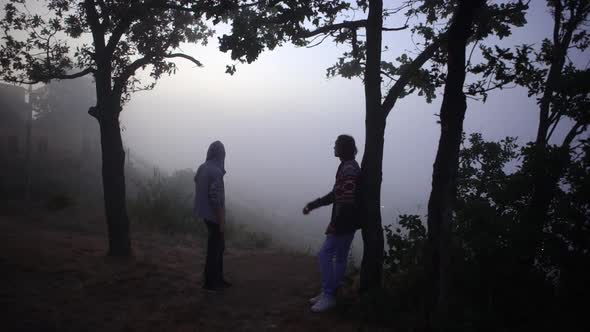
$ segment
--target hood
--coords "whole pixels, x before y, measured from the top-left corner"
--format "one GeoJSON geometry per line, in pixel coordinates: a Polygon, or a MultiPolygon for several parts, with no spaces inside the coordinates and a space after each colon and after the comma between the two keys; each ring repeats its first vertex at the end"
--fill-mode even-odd
{"type": "Polygon", "coordinates": [[[215,141],[210,145],[207,152],[207,156],[206,160],[212,162],[220,168],[223,172],[225,174],[224,162],[225,158],[225,149],[223,144],[219,141],[215,141]]]}

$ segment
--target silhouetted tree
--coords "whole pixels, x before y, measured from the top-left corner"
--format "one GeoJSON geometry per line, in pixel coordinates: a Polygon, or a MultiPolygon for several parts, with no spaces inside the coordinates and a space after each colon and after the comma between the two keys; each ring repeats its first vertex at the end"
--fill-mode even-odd
{"type": "Polygon", "coordinates": [[[519,233],[522,245],[519,255],[529,266],[533,265],[543,245],[543,234],[550,221],[553,206],[552,201],[558,191],[560,178],[566,173],[571,151],[576,147],[575,143],[587,129],[590,124],[590,114],[587,109],[590,104],[590,89],[587,83],[590,78],[590,72],[583,56],[590,43],[590,36],[586,28],[590,11],[590,1],[549,0],[546,3],[553,20],[552,36],[543,40],[540,44],[523,44],[513,50],[496,46],[492,47],[481,46],[481,50],[486,62],[473,67],[472,71],[483,74],[484,82],[495,84],[509,81],[528,90],[528,97],[536,97],[539,108],[539,121],[535,140],[529,144],[525,154],[524,168],[528,169],[525,173],[529,176],[530,186],[527,208],[523,212],[523,220],[515,231],[519,233]],[[579,56],[583,59],[575,61],[579,56]]]}
{"type": "MultiPolygon", "coordinates": [[[[356,8],[348,1],[334,0],[330,1],[261,1],[259,6],[244,9],[234,15],[232,33],[220,38],[222,51],[231,51],[232,58],[245,62],[253,62],[267,46],[270,50],[288,40],[297,45],[312,45],[310,39],[323,36],[322,41],[329,37],[336,43],[349,43],[352,51],[345,53],[336,65],[328,69],[328,76],[340,75],[349,78],[358,76],[363,77],[365,90],[366,122],[365,150],[362,161],[362,171],[363,205],[367,209],[362,231],[364,247],[361,271],[361,291],[380,287],[382,271],[384,244],[381,217],[381,192],[383,148],[386,118],[398,98],[407,94],[406,86],[415,83],[416,89],[425,89],[418,80],[412,81],[420,67],[432,56],[439,46],[438,40],[431,44],[415,59],[409,61],[399,68],[381,61],[383,31],[397,31],[409,28],[405,25],[391,28],[383,25],[383,15],[391,9],[383,9],[383,1],[358,1],[356,8]],[[382,80],[386,77],[399,76],[396,83],[389,91],[384,102],[382,96],[382,80]],[[351,21],[345,20],[345,15],[353,9],[367,13],[367,18],[351,21]],[[366,38],[357,32],[361,29],[366,29],[366,38]]],[[[410,1],[394,11],[400,12],[411,7],[416,1],[410,1]]],[[[235,69],[234,65],[227,69],[231,74],[235,69]]]]}
{"type": "Polygon", "coordinates": [[[530,147],[528,154],[530,158],[526,166],[531,167],[532,184],[532,195],[521,231],[521,235],[529,250],[522,254],[529,263],[533,263],[543,244],[543,230],[548,224],[552,201],[558,191],[559,181],[566,171],[573,145],[581,134],[585,132],[590,124],[590,88],[588,84],[590,77],[590,72],[583,57],[584,64],[576,64],[571,57],[576,57],[575,52],[585,52],[590,42],[590,35],[587,29],[588,18],[590,14],[590,1],[586,0],[573,1],[563,0],[549,0],[547,5],[553,17],[553,34],[551,39],[544,39],[539,50],[530,45],[524,45],[517,49],[513,69],[517,84],[527,88],[529,96],[536,96],[539,108],[539,123],[536,138],[530,147]],[[565,135],[561,137],[555,135],[558,126],[565,130],[565,135]]]}
{"type": "Polygon", "coordinates": [[[223,10],[216,2],[204,1],[198,5],[183,1],[146,0],[118,1],[88,0],[50,0],[43,3],[14,0],[9,0],[4,9],[4,15],[0,22],[3,32],[3,43],[0,47],[0,69],[3,80],[20,83],[48,82],[53,79],[70,79],[93,74],[96,91],[96,104],[88,112],[99,121],[101,136],[103,189],[109,240],[109,255],[127,256],[131,253],[124,173],[125,155],[122,144],[119,117],[123,105],[133,91],[152,88],[156,80],[164,74],[172,74],[177,70],[171,58],[183,58],[201,67],[200,62],[191,56],[174,51],[184,42],[205,43],[212,32],[201,19],[204,13],[218,21],[223,10]],[[144,85],[136,74],[141,69],[146,69],[152,81],[144,85]]]}
{"type": "Polygon", "coordinates": [[[431,328],[439,328],[444,325],[443,321],[447,313],[450,278],[450,255],[451,225],[453,209],[456,192],[456,183],[459,160],[459,150],[462,139],[464,115],[467,109],[466,97],[463,90],[466,76],[466,48],[474,28],[474,22],[487,0],[460,0],[448,31],[447,54],[447,72],[443,98],[440,113],[441,134],[433,168],[432,183],[432,189],[428,204],[428,253],[427,274],[431,280],[430,299],[427,303],[429,312],[429,324],[431,328]]]}
{"type": "MultiPolygon", "coordinates": [[[[336,64],[328,69],[328,76],[339,75],[346,78],[361,77],[364,83],[366,120],[365,147],[362,163],[363,197],[366,215],[362,231],[364,247],[361,271],[361,290],[380,287],[382,271],[384,243],[380,208],[384,135],[387,117],[399,99],[414,92],[424,96],[430,102],[435,96],[436,89],[444,83],[445,74],[440,65],[445,63],[446,52],[440,52],[448,38],[448,19],[454,11],[456,1],[428,1],[418,0],[404,1],[396,7],[384,8],[383,1],[357,1],[355,5],[347,1],[332,0],[328,1],[260,1],[258,5],[243,9],[234,15],[232,32],[220,38],[222,51],[231,51],[232,58],[244,62],[253,62],[265,48],[271,49],[288,40],[297,45],[314,45],[315,38],[331,39],[336,43],[347,43],[351,49],[343,54],[336,64]],[[415,58],[405,53],[390,61],[383,60],[382,33],[409,29],[413,19],[412,31],[422,37],[424,47],[415,58]],[[400,14],[404,22],[397,27],[389,27],[386,21],[397,18],[396,14],[400,14]],[[352,11],[366,13],[366,19],[347,20],[352,11]],[[428,69],[421,68],[434,58],[438,64],[428,69]],[[364,28],[365,34],[358,33],[364,28]]],[[[513,19],[526,7],[519,1],[502,4],[490,4],[485,7],[487,15],[481,17],[477,37],[481,39],[491,34],[501,35],[513,23],[513,19]]],[[[228,66],[228,72],[232,73],[236,67],[228,66]]]]}

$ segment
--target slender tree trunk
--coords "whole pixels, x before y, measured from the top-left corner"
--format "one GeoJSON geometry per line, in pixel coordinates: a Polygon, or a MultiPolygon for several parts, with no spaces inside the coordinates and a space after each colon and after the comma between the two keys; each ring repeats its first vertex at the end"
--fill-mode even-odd
{"type": "Polygon", "coordinates": [[[31,200],[31,192],[32,154],[32,126],[33,114],[32,91],[32,86],[33,85],[29,84],[28,91],[28,102],[27,106],[28,108],[26,128],[25,165],[25,185],[24,196],[26,204],[30,204],[31,200]]]}
{"type": "Polygon", "coordinates": [[[126,206],[126,191],[124,170],[125,154],[123,147],[119,121],[119,112],[121,108],[119,98],[115,97],[110,97],[106,102],[98,105],[98,114],[101,137],[102,159],[102,168],[104,199],[108,231],[109,243],[109,250],[108,252],[110,256],[124,257],[130,256],[131,252],[129,225],[129,221],[126,206]]]}
{"type": "Polygon", "coordinates": [[[381,216],[381,196],[382,166],[384,139],[384,133],[386,122],[386,116],[381,107],[381,79],[380,75],[382,28],[383,20],[382,16],[383,0],[370,0],[367,27],[367,43],[365,77],[366,129],[365,149],[362,162],[362,173],[365,205],[367,214],[362,231],[364,248],[361,269],[361,281],[360,290],[364,291],[381,288],[384,243],[381,216]]]}
{"type": "MultiPolygon", "coordinates": [[[[550,204],[554,196],[558,178],[554,181],[548,179],[552,176],[549,168],[551,164],[548,153],[548,135],[551,124],[550,115],[551,103],[555,89],[562,77],[562,72],[567,54],[567,46],[570,42],[572,32],[571,28],[565,32],[564,40],[560,42],[559,33],[553,39],[553,58],[546,81],[543,95],[539,101],[539,122],[536,139],[533,147],[532,189],[532,194],[525,220],[520,230],[521,243],[525,244],[522,254],[524,258],[523,262],[529,265],[533,264],[542,241],[543,228],[547,223],[547,218],[550,204]]],[[[556,31],[560,32],[561,20],[561,9],[554,14],[556,31]]]]}
{"type": "Polygon", "coordinates": [[[440,114],[441,126],[441,134],[438,149],[433,168],[432,189],[428,205],[428,275],[431,279],[428,306],[428,323],[431,329],[444,329],[444,319],[448,311],[448,301],[450,281],[450,250],[451,228],[453,205],[456,194],[456,182],[459,158],[459,154],[464,118],[467,106],[463,87],[465,79],[465,52],[473,21],[476,11],[484,4],[486,0],[460,0],[449,30],[448,55],[448,72],[440,114]]]}

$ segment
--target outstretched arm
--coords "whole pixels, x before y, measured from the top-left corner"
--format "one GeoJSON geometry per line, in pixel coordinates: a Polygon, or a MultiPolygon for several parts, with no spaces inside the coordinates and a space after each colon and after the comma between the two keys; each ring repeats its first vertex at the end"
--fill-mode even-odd
{"type": "Polygon", "coordinates": [[[306,205],[303,210],[303,214],[308,214],[310,211],[320,207],[332,204],[334,201],[334,192],[332,191],[327,194],[326,195],[306,204],[306,205]]]}

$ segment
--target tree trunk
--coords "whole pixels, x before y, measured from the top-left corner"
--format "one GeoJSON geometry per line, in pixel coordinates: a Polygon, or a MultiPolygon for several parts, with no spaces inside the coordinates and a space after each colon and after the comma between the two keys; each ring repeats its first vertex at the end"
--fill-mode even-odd
{"type": "Polygon", "coordinates": [[[108,253],[110,256],[127,257],[131,255],[131,250],[129,226],[129,221],[126,208],[126,191],[124,170],[125,154],[123,147],[119,122],[120,98],[112,97],[105,103],[98,107],[98,115],[100,127],[102,155],[102,168],[104,199],[108,231],[109,243],[109,249],[108,253]]]}
{"type": "Polygon", "coordinates": [[[381,285],[383,262],[384,243],[381,214],[381,201],[382,165],[384,141],[385,119],[382,114],[374,112],[372,114],[368,114],[366,122],[366,137],[365,150],[362,162],[362,172],[364,199],[366,210],[365,222],[362,229],[363,247],[363,257],[361,267],[360,289],[362,292],[374,289],[378,289],[381,285]]]}
{"type": "Polygon", "coordinates": [[[32,133],[33,111],[33,105],[32,86],[33,85],[29,84],[28,91],[27,118],[25,138],[26,139],[25,152],[25,180],[24,197],[26,204],[31,204],[31,186],[32,178],[31,180],[32,166],[32,133]]]}
{"type": "Polygon", "coordinates": [[[383,4],[382,0],[370,0],[369,5],[369,10],[366,30],[367,34],[366,41],[367,46],[365,75],[364,79],[366,110],[366,133],[365,148],[362,163],[362,172],[364,200],[366,211],[365,221],[362,228],[363,246],[363,258],[361,266],[361,273],[360,288],[361,292],[380,288],[382,276],[384,244],[380,207],[384,137],[386,118],[381,106],[381,79],[380,75],[382,28],[383,21],[382,16],[383,4]]]}
{"type": "Polygon", "coordinates": [[[562,29],[562,6],[554,14],[554,32],[552,60],[545,84],[543,95],[539,101],[539,122],[537,134],[532,153],[532,195],[525,218],[525,222],[521,224],[520,236],[523,247],[523,263],[530,265],[534,264],[537,253],[542,243],[543,229],[546,224],[550,204],[555,194],[558,179],[550,180],[551,174],[549,167],[551,163],[548,153],[548,138],[551,121],[551,104],[555,90],[562,78],[562,73],[574,27],[570,26],[566,29],[562,29]],[[565,30],[563,40],[558,36],[565,30]]]}
{"type": "Polygon", "coordinates": [[[428,248],[427,275],[430,279],[430,292],[427,304],[428,316],[428,323],[431,329],[444,329],[445,324],[443,320],[447,316],[450,279],[450,247],[452,214],[456,193],[456,182],[459,159],[459,154],[464,118],[467,106],[463,87],[465,79],[465,52],[468,38],[471,33],[471,29],[475,12],[484,4],[486,0],[464,0],[459,3],[449,30],[448,55],[448,72],[440,114],[441,126],[441,133],[438,149],[433,168],[432,187],[428,205],[428,248]]]}

